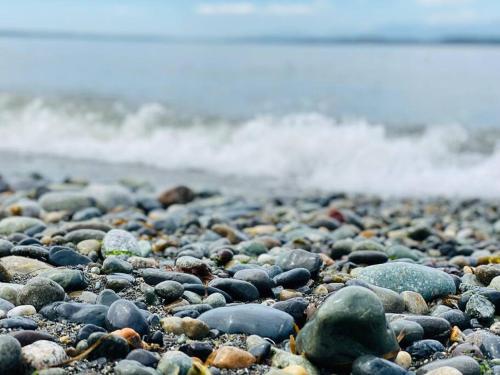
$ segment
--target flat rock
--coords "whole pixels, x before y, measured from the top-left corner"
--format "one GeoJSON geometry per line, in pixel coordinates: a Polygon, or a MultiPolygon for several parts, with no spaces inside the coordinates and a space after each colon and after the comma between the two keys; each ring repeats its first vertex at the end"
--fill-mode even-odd
{"type": "Polygon", "coordinates": [[[40,310],[40,314],[50,320],[57,321],[61,321],[65,320],[76,323],[87,324],[93,324],[102,327],[106,327],[105,317],[108,311],[108,306],[71,302],[56,302],[46,306],[40,310]]]}
{"type": "Polygon", "coordinates": [[[9,217],[5,218],[0,221],[0,235],[5,235],[7,236],[13,233],[21,233],[33,227],[38,226],[45,226],[44,222],[38,219],[30,217],[15,216],[13,217],[9,217]]]}
{"type": "Polygon", "coordinates": [[[239,333],[251,335],[253,334],[272,339],[273,341],[280,342],[289,337],[294,331],[293,325],[294,323],[293,317],[286,313],[273,308],[258,304],[245,304],[218,308],[208,311],[200,315],[198,319],[206,323],[210,328],[218,330],[225,333],[239,333]]]}
{"type": "Polygon", "coordinates": [[[35,273],[39,271],[51,269],[54,267],[41,261],[35,259],[24,257],[11,255],[6,257],[0,258],[0,263],[7,269],[10,274],[15,275],[23,275],[35,273]]]}
{"type": "Polygon", "coordinates": [[[279,254],[276,259],[276,265],[280,266],[284,271],[288,271],[297,268],[304,268],[308,270],[313,276],[317,275],[322,265],[321,257],[317,254],[313,253],[300,249],[293,249],[284,251],[279,254]]]}
{"type": "Polygon", "coordinates": [[[442,271],[425,266],[410,263],[400,262],[392,262],[370,266],[359,271],[358,278],[375,285],[393,290],[399,293],[405,291],[412,291],[420,293],[427,302],[436,298],[456,293],[455,284],[452,277],[442,271]]]}

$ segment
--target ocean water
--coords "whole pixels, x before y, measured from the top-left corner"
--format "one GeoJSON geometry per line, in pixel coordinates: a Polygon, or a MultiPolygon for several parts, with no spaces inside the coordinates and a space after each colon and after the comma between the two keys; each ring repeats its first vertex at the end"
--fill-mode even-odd
{"type": "Polygon", "coordinates": [[[500,197],[500,48],[479,46],[373,45],[282,45],[202,43],[146,43],[119,41],[49,40],[1,38],[0,45],[0,173],[17,176],[36,170],[57,178],[70,174],[101,178],[154,176],[159,183],[182,182],[227,188],[292,190],[326,190],[373,193],[385,196],[435,196],[500,197]]]}

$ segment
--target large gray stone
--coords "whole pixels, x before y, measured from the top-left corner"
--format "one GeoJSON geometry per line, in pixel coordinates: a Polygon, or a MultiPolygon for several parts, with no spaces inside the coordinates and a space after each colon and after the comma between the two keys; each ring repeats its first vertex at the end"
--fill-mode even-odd
{"type": "Polygon", "coordinates": [[[87,195],[80,192],[60,191],[62,192],[50,192],[43,195],[39,200],[40,206],[46,211],[67,211],[72,213],[77,211],[83,208],[89,207],[94,205],[94,201],[87,195]]]}
{"type": "Polygon", "coordinates": [[[282,311],[273,308],[258,304],[245,304],[218,308],[208,311],[200,315],[198,319],[206,323],[210,328],[214,328],[225,333],[241,333],[250,335],[254,334],[263,337],[267,337],[277,342],[287,339],[294,331],[294,321],[292,316],[282,311]]]}
{"type": "Polygon", "coordinates": [[[397,292],[412,291],[420,293],[424,298],[427,301],[440,297],[456,293],[455,284],[452,277],[442,271],[425,266],[410,263],[400,262],[392,262],[390,263],[380,264],[367,267],[361,270],[357,274],[358,278],[375,285],[393,290],[397,292]]]}
{"type": "Polygon", "coordinates": [[[30,217],[26,217],[17,216],[5,218],[0,221],[0,235],[9,235],[15,233],[23,232],[35,226],[41,225],[45,225],[42,220],[30,217]]]}
{"type": "Polygon", "coordinates": [[[306,324],[297,337],[297,348],[298,352],[305,355],[308,359],[319,367],[332,368],[351,364],[355,359],[363,355],[371,354],[376,356],[395,357],[399,349],[398,343],[394,333],[386,321],[383,305],[373,292],[365,288],[357,286],[348,286],[338,291],[324,302],[317,311],[314,318],[306,324]]]}
{"type": "Polygon", "coordinates": [[[25,286],[22,287],[17,296],[19,305],[33,305],[38,312],[43,307],[53,302],[64,300],[65,294],[64,289],[57,283],[49,278],[41,277],[35,277],[27,282],[25,286]]]}

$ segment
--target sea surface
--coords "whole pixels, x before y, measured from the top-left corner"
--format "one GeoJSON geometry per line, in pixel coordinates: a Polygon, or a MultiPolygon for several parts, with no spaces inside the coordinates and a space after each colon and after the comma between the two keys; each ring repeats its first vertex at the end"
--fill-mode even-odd
{"type": "Polygon", "coordinates": [[[423,196],[500,197],[500,48],[496,46],[332,44],[328,45],[236,43],[169,43],[117,40],[60,40],[2,37],[0,41],[0,174],[18,176],[36,171],[54,178],[74,175],[102,180],[130,177],[152,179],[162,185],[181,182],[214,188],[250,191],[273,189],[277,191],[322,190],[372,193],[384,196],[423,196]]]}

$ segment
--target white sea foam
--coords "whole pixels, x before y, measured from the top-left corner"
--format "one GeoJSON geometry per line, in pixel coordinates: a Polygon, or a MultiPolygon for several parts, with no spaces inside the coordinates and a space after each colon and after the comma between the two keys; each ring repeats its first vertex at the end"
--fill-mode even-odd
{"type": "Polygon", "coordinates": [[[421,132],[395,135],[381,124],[371,124],[361,120],[339,121],[317,113],[287,115],[278,117],[260,115],[242,122],[181,118],[159,104],[149,104],[132,111],[110,104],[105,108],[50,103],[40,99],[16,102],[9,96],[0,97],[0,150],[24,153],[40,153],[68,158],[81,158],[114,162],[136,162],[167,169],[198,169],[211,173],[245,176],[270,176],[302,188],[313,188],[375,193],[385,195],[434,195],[500,197],[500,149],[492,141],[493,148],[487,152],[470,151],[470,131],[458,126],[432,126],[421,132]]]}

